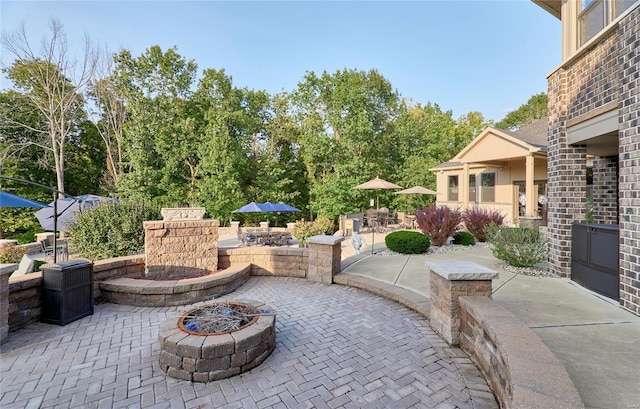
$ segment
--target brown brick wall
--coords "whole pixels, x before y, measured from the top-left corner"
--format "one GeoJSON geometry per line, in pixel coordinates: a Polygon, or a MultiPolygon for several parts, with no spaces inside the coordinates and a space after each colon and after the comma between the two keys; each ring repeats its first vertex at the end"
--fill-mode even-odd
{"type": "Polygon", "coordinates": [[[623,307],[640,315],[640,6],[625,19],[626,20],[619,30],[621,48],[618,60],[620,69],[620,130],[619,149],[620,173],[619,177],[620,235],[620,302],[623,307]]]}
{"type": "MultiPolygon", "coordinates": [[[[620,216],[620,294],[622,306],[636,313],[640,313],[640,127],[639,121],[640,101],[640,34],[640,6],[636,8],[620,22],[618,28],[572,62],[560,68],[549,76],[549,146],[548,155],[549,185],[549,253],[552,270],[562,276],[570,276],[571,244],[571,223],[585,221],[586,204],[585,147],[569,146],[566,138],[567,122],[588,114],[610,103],[618,102],[619,124],[619,187],[617,208],[620,216]]],[[[596,158],[596,165],[602,174],[593,177],[598,186],[593,189],[600,202],[595,205],[597,222],[613,222],[614,196],[610,189],[605,189],[605,183],[610,183],[613,176],[613,158],[596,158]]]]}
{"type": "Polygon", "coordinates": [[[568,82],[568,70],[560,69],[549,78],[549,125],[548,158],[548,231],[550,266],[553,271],[560,276],[566,277],[570,275],[571,253],[571,225],[575,222],[584,222],[586,214],[586,150],[582,148],[571,147],[567,145],[566,129],[568,98],[566,91],[568,82]]]}
{"type": "Polygon", "coordinates": [[[614,224],[618,224],[618,173],[617,169],[618,157],[595,157],[593,163],[593,192],[594,206],[593,211],[594,223],[614,224]]]}

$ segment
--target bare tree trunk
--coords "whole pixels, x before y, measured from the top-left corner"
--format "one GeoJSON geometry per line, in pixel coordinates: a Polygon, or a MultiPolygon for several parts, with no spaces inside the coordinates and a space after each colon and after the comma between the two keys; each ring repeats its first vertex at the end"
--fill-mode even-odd
{"type": "MultiPolygon", "coordinates": [[[[83,54],[80,60],[71,59],[67,54],[67,41],[61,23],[53,18],[50,23],[51,38],[42,40],[39,51],[35,52],[29,43],[24,24],[15,31],[2,36],[2,45],[16,57],[10,66],[4,68],[17,89],[24,93],[31,103],[46,118],[46,124],[42,129],[38,129],[44,140],[49,139],[48,143],[37,144],[44,146],[53,153],[57,185],[57,189],[64,192],[64,156],[65,145],[73,127],[78,122],[78,115],[84,107],[84,95],[88,85],[94,75],[99,58],[98,50],[92,47],[90,41],[86,37],[83,54]]],[[[27,129],[34,130],[25,125],[27,129]]]]}

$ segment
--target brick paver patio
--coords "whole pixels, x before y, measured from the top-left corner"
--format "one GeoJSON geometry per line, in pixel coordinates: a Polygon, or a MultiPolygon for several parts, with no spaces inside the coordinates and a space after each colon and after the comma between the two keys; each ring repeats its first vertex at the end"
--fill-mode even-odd
{"type": "Polygon", "coordinates": [[[191,383],[166,377],[159,369],[157,333],[159,323],[173,315],[177,316],[190,307],[145,308],[110,304],[96,305],[95,314],[63,327],[37,323],[10,334],[8,342],[2,346],[1,363],[0,408],[48,408],[52,407],[111,408],[436,408],[497,408],[496,403],[490,390],[477,368],[460,349],[450,347],[433,332],[424,318],[396,303],[350,287],[312,283],[301,279],[252,277],[247,284],[222,299],[251,299],[263,301],[277,310],[277,343],[275,351],[262,365],[242,375],[206,384],[191,383]]]}

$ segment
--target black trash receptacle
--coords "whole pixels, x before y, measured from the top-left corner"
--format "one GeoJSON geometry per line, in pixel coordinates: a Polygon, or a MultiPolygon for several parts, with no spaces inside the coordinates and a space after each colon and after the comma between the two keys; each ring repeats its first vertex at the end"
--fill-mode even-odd
{"type": "Polygon", "coordinates": [[[81,318],[93,314],[94,303],[93,298],[93,263],[86,259],[76,259],[42,267],[41,314],[41,322],[64,325],[81,318]]]}

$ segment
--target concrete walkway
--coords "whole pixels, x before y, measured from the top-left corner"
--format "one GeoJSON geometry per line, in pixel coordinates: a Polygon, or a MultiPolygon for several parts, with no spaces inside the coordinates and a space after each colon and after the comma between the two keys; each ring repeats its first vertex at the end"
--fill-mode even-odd
{"type": "MultiPolygon", "coordinates": [[[[534,331],[564,365],[587,408],[613,409],[618,408],[640,408],[640,317],[622,309],[615,303],[586,290],[570,280],[557,278],[540,278],[513,274],[504,270],[504,263],[494,258],[489,248],[474,247],[462,251],[433,255],[391,256],[370,256],[369,249],[364,249],[362,254],[343,260],[345,268],[341,274],[366,277],[413,291],[424,296],[429,297],[429,280],[425,262],[429,260],[465,260],[472,261],[499,272],[500,276],[493,284],[494,290],[493,299],[521,320],[534,331]]],[[[378,250],[384,247],[379,243],[378,250]]]]}

